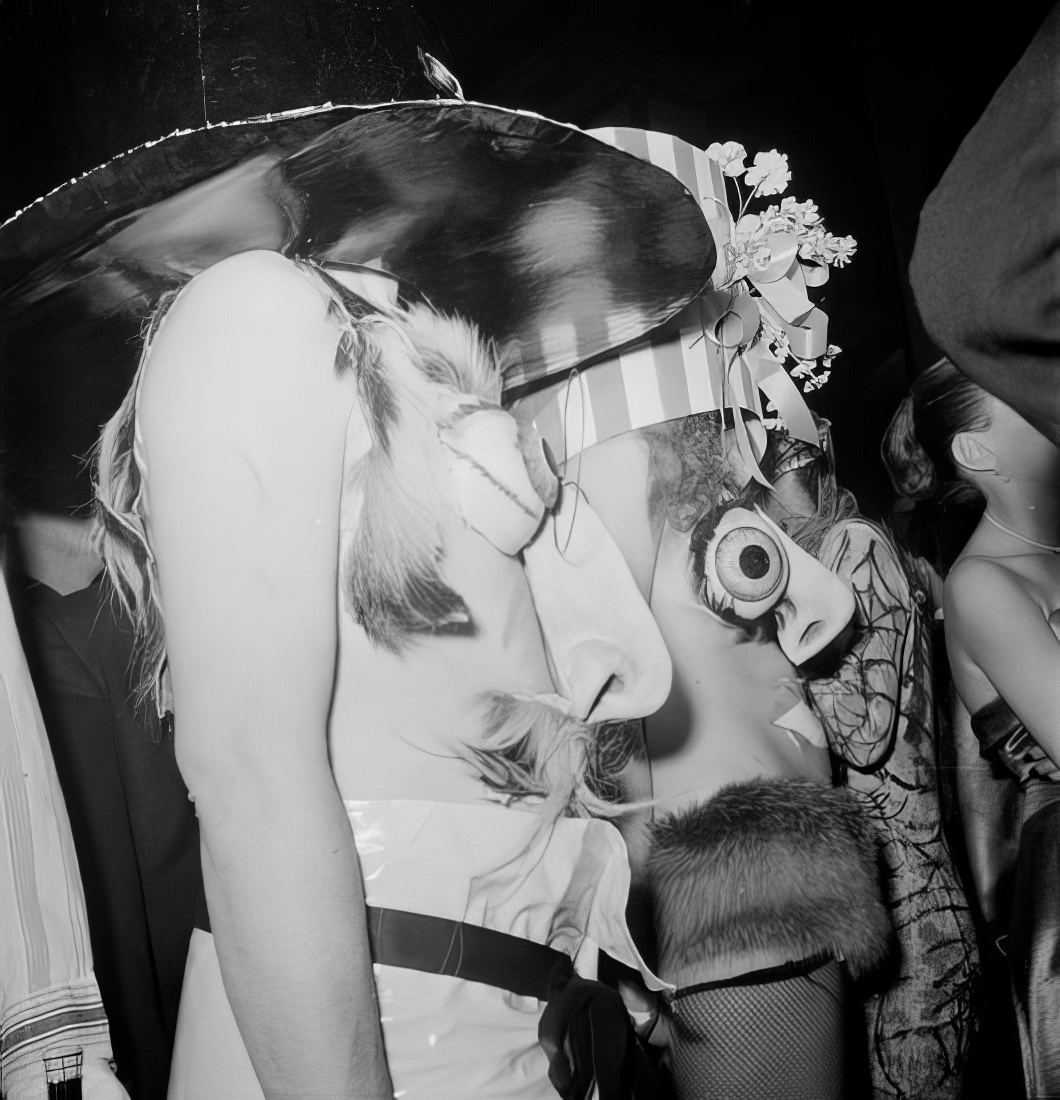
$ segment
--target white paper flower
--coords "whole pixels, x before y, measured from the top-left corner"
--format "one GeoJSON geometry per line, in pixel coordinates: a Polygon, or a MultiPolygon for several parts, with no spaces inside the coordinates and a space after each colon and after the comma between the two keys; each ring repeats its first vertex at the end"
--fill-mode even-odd
{"type": "Polygon", "coordinates": [[[782,200],[779,208],[781,213],[793,217],[803,226],[812,226],[820,220],[820,216],[817,206],[812,200],[800,201],[789,195],[782,200]]]}
{"type": "MultiPolygon", "coordinates": [[[[726,270],[719,289],[737,288],[742,292],[753,288],[755,279],[772,265],[777,248],[796,246],[808,285],[817,286],[827,278],[826,265],[844,266],[854,254],[857,242],[851,237],[838,237],[827,232],[816,203],[787,196],[772,202],[752,202],[785,192],[792,178],[787,156],[775,149],[755,154],[752,168],[745,167],[746,149],[742,144],[734,141],[713,143],[706,151],[728,177],[744,177],[749,189],[728,199],[737,198],[730,211],[735,223],[724,247],[726,270]],[[748,208],[753,205],[765,207],[754,213],[748,208]]],[[[830,376],[833,359],[840,349],[830,344],[823,355],[812,360],[796,355],[783,328],[757,298],[761,322],[753,341],[782,364],[807,394],[821,388],[830,376]]]]}
{"type": "Polygon", "coordinates": [[[775,205],[771,205],[761,214],[767,233],[785,233],[798,231],[799,226],[798,220],[788,214],[783,212],[775,205]]]}
{"type": "Polygon", "coordinates": [[[838,267],[842,267],[850,261],[856,251],[857,242],[852,236],[836,237],[829,234],[826,240],[826,245],[829,255],[829,262],[838,267]]]}
{"type": "Polygon", "coordinates": [[[755,154],[754,166],[746,170],[745,183],[755,188],[756,194],[763,195],[781,194],[791,179],[791,174],[788,168],[788,159],[786,154],[782,154],[774,149],[768,152],[755,154]]]}
{"type": "Polygon", "coordinates": [[[771,264],[773,257],[772,250],[764,245],[760,245],[751,252],[751,262],[753,267],[758,271],[764,271],[771,264]]]}
{"type": "Polygon", "coordinates": [[[745,147],[740,143],[733,141],[728,141],[724,143],[714,142],[706,150],[708,156],[718,161],[723,173],[731,177],[737,177],[743,174],[745,170],[744,160],[747,155],[745,147]]]}
{"type": "Polygon", "coordinates": [[[736,224],[735,231],[737,241],[743,243],[751,240],[760,233],[763,227],[762,218],[755,214],[744,214],[736,224]]]}

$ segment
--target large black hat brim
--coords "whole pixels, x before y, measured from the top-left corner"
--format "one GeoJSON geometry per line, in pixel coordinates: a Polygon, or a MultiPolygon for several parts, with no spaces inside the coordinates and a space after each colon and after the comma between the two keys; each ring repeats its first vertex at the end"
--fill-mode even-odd
{"type": "Polygon", "coordinates": [[[507,350],[523,380],[553,373],[627,342],[668,319],[706,286],[714,265],[714,245],[698,203],[672,175],[570,127],[530,114],[459,101],[423,101],[363,107],[331,106],[175,134],[117,158],[37,201],[0,228],[0,324],[3,334],[4,429],[8,463],[37,479],[86,449],[126,388],[137,361],[139,329],[159,295],[225,256],[257,247],[322,261],[379,262],[439,308],[468,318],[507,350]]]}

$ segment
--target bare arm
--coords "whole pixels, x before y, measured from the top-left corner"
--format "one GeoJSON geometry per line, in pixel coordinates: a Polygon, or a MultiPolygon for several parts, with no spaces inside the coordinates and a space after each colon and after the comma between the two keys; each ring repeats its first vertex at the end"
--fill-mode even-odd
{"type": "Polygon", "coordinates": [[[864,523],[845,524],[838,539],[829,538],[822,550],[822,562],[836,574],[850,581],[856,597],[858,639],[841,661],[834,676],[808,681],[807,689],[833,751],[851,766],[868,771],[889,755],[899,716],[898,704],[902,658],[910,621],[911,592],[901,565],[891,546],[878,532],[864,523]]]}
{"type": "Polygon", "coordinates": [[[945,621],[946,639],[957,692],[972,714],[990,700],[978,697],[969,672],[969,663],[981,672],[996,693],[1006,702],[1054,764],[1060,764],[1060,644],[1044,612],[1013,572],[986,559],[968,558],[958,563],[950,573],[945,585],[945,621]]]}
{"type": "Polygon", "coordinates": [[[142,392],[140,419],[146,446],[151,529],[157,561],[174,695],[176,756],[198,811],[208,906],[226,991],[266,1096],[390,1097],[392,1090],[385,1062],[366,935],[363,892],[353,837],[328,764],[326,729],[335,666],[338,523],[343,447],[352,394],[333,368],[337,331],[326,318],[326,303],[294,266],[272,253],[248,253],[219,264],[196,279],[172,308],[156,339],[142,392]]]}

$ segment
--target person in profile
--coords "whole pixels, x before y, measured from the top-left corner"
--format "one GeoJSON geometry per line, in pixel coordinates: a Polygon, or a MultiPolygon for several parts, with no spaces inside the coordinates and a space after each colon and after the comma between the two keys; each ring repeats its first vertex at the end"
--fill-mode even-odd
{"type": "Polygon", "coordinates": [[[945,642],[956,694],[954,726],[974,732],[981,756],[1018,786],[1013,806],[1014,826],[982,802],[988,788],[975,780],[975,768],[959,770],[959,795],[979,902],[1007,959],[1023,1056],[1025,1084],[1029,1096],[1060,1093],[1060,732],[1058,611],[1060,599],[1060,449],[1015,410],[971,380],[944,358],[918,376],[894,429],[898,434],[890,452],[913,455],[911,478],[920,495],[945,494],[968,498],[983,510],[976,528],[944,579],[945,642]]]}

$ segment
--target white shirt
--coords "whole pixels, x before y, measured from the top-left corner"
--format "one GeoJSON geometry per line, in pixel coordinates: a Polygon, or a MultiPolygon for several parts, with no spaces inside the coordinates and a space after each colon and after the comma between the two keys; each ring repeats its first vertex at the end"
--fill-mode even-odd
{"type": "Polygon", "coordinates": [[[0,1094],[11,1100],[47,1096],[43,1057],[56,1050],[82,1050],[86,1096],[125,1095],[114,1078],[97,1090],[102,1060],[111,1056],[108,1026],[94,974],[83,892],[66,810],[29,671],[14,622],[6,585],[0,582],[0,1094]]]}

